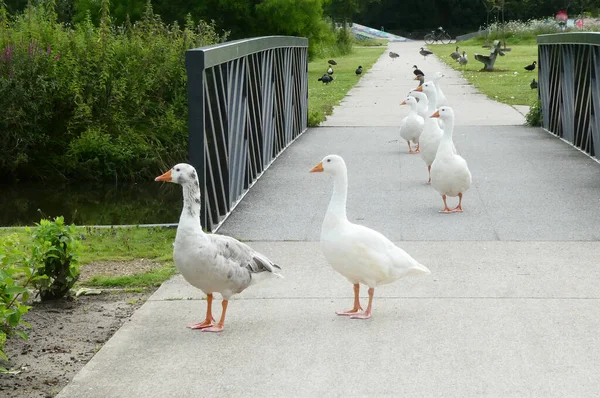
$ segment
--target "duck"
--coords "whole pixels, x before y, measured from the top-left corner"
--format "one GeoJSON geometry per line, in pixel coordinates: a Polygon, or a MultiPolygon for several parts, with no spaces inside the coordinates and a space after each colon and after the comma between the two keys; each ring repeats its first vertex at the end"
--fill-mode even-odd
{"type": "Polygon", "coordinates": [[[535,61],[533,61],[533,63],[524,67],[525,70],[529,71],[533,71],[536,67],[537,62],[535,61]]]}
{"type": "Polygon", "coordinates": [[[530,87],[531,89],[535,89],[538,88],[538,83],[535,79],[534,77],[531,83],[530,82],[530,87]]]}
{"type": "Polygon", "coordinates": [[[468,61],[467,55],[466,51],[463,51],[462,54],[457,60],[458,61],[460,65],[467,65],[468,61]]]}
{"type": "Polygon", "coordinates": [[[419,76],[425,76],[423,72],[416,66],[418,65],[413,65],[413,67],[415,70],[413,71],[414,75],[418,77],[419,76]]]}
{"type": "Polygon", "coordinates": [[[448,105],[448,103],[447,99],[442,90],[439,82],[445,75],[438,71],[434,73],[432,81],[434,82],[436,89],[436,108],[438,108],[442,106],[448,105]]]}
{"type": "Polygon", "coordinates": [[[426,56],[433,54],[434,53],[428,50],[426,50],[422,47],[421,47],[419,52],[424,58],[424,60],[426,56]]]}
{"type": "Polygon", "coordinates": [[[354,295],[353,309],[335,312],[339,316],[348,316],[354,319],[369,319],[372,314],[372,306],[375,287],[393,282],[401,278],[414,275],[423,275],[431,273],[428,268],[421,264],[406,252],[380,233],[365,226],[352,223],[346,217],[346,207],[348,183],[347,167],[342,157],[334,154],[325,157],[309,172],[314,173],[321,172],[331,175],[333,179],[333,192],[322,224],[320,242],[324,256],[333,269],[343,276],[353,285],[354,295]],[[368,303],[367,308],[364,312],[359,300],[360,284],[368,287],[368,303]]]}
{"type": "Polygon", "coordinates": [[[328,59],[328,64],[331,65],[335,65],[333,66],[337,65],[337,62],[335,60],[331,59],[329,61],[328,59]]]}
{"type": "Polygon", "coordinates": [[[444,209],[439,212],[443,213],[462,212],[462,198],[464,193],[470,188],[472,181],[471,173],[464,158],[457,154],[453,143],[454,113],[452,108],[444,105],[431,115],[431,118],[441,118],[444,122],[444,126],[443,135],[441,140],[434,160],[431,166],[431,184],[442,196],[444,204],[444,209]],[[450,209],[447,204],[447,196],[459,198],[459,202],[456,208],[450,209]]]}
{"type": "Polygon", "coordinates": [[[424,120],[424,121],[432,114],[428,112],[428,99],[426,95],[422,92],[414,90],[409,91],[409,96],[411,96],[417,99],[418,101],[417,108],[417,112],[424,120]]]}
{"type": "Polygon", "coordinates": [[[327,74],[329,75],[333,75],[334,73],[334,71],[330,65],[327,70],[327,74]]]}
{"type": "Polygon", "coordinates": [[[399,54],[390,51],[389,56],[394,60],[399,57],[399,54]]]}
{"type": "Polygon", "coordinates": [[[355,70],[355,74],[358,75],[362,74],[362,66],[360,66],[355,70]]]}
{"type": "Polygon", "coordinates": [[[455,52],[451,53],[450,56],[453,60],[457,61],[460,56],[459,50],[459,46],[456,46],[455,52]]]}
{"type": "Polygon", "coordinates": [[[416,97],[409,96],[404,100],[402,101],[400,105],[409,105],[411,109],[408,116],[403,119],[400,126],[400,136],[406,140],[409,148],[409,154],[420,153],[419,144],[419,137],[423,129],[424,123],[424,118],[418,114],[418,103],[416,97]],[[415,151],[412,150],[411,141],[418,145],[415,151]]]}
{"type": "Polygon", "coordinates": [[[318,81],[322,81],[326,85],[334,80],[333,76],[332,76],[325,74],[320,78],[319,77],[318,81]]]}
{"type": "Polygon", "coordinates": [[[419,75],[414,77],[414,80],[418,80],[419,82],[418,86],[420,86],[424,83],[425,79],[423,75],[419,75]]]}
{"type": "Polygon", "coordinates": [[[185,163],[180,163],[155,179],[155,181],[175,183],[182,186],[183,196],[183,207],[178,226],[174,243],[173,258],[176,267],[187,282],[207,294],[207,309],[204,321],[187,327],[194,329],[199,329],[205,332],[223,332],[226,312],[230,298],[251,286],[271,277],[283,277],[280,272],[281,267],[262,254],[243,243],[229,236],[204,233],[200,223],[201,199],[197,172],[194,167],[185,163]],[[215,325],[212,314],[213,293],[220,293],[222,297],[222,311],[220,321],[215,325]]]}
{"type": "MultiPolygon", "coordinates": [[[[423,130],[419,138],[419,143],[421,155],[427,166],[429,176],[427,184],[431,184],[431,173],[430,175],[431,165],[435,158],[438,147],[443,133],[437,120],[426,116],[424,124],[423,130]]],[[[428,97],[428,116],[432,115],[436,110],[435,104],[437,100],[435,84],[430,80],[414,90],[423,92],[428,97]]]]}

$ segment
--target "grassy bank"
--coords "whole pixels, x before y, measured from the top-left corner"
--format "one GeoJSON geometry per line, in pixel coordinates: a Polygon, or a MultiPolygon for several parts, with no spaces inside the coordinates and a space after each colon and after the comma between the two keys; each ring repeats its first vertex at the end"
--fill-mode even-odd
{"type": "Polygon", "coordinates": [[[353,52],[347,55],[335,58],[337,65],[333,66],[334,72],[334,81],[326,85],[317,79],[327,72],[328,58],[321,58],[311,61],[308,66],[309,70],[309,118],[308,122],[310,127],[317,126],[326,119],[326,116],[331,114],[334,106],[338,104],[346,94],[358,81],[360,77],[355,74],[355,71],[359,65],[363,67],[363,75],[369,70],[386,48],[383,46],[373,46],[371,47],[354,47],[353,52]]]}
{"type": "MultiPolygon", "coordinates": [[[[140,227],[124,228],[94,228],[78,227],[77,231],[82,245],[80,259],[82,270],[86,269],[87,275],[93,275],[80,285],[102,287],[135,288],[145,288],[159,285],[177,272],[172,262],[173,241],[175,237],[176,229],[172,228],[144,228],[140,227]],[[146,262],[146,266],[142,268],[138,265],[140,258],[146,262]],[[105,266],[110,263],[110,267],[105,266]]],[[[0,244],[10,235],[17,237],[25,251],[31,241],[30,234],[23,228],[0,229],[0,244]]]]}
{"type": "Polygon", "coordinates": [[[453,68],[462,72],[463,76],[480,91],[492,99],[511,105],[533,105],[537,99],[537,90],[529,88],[533,77],[538,81],[537,68],[532,72],[526,71],[524,67],[537,60],[537,46],[533,40],[517,40],[506,44],[512,51],[507,51],[503,57],[499,56],[496,61],[494,71],[490,72],[481,71],[483,64],[475,60],[474,53],[489,55],[489,48],[483,48],[481,39],[475,39],[455,44],[431,46],[428,48],[443,61],[453,68]],[[459,52],[466,51],[469,62],[464,68],[450,57],[457,44],[460,48],[459,52]]]}

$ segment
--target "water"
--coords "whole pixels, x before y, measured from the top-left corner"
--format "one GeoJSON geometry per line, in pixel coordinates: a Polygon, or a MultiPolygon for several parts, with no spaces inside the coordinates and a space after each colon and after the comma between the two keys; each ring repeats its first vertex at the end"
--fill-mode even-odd
{"type": "Polygon", "coordinates": [[[149,183],[126,185],[57,185],[34,183],[26,183],[11,185],[0,185],[0,227],[32,225],[44,217],[64,216],[66,222],[78,225],[113,225],[178,223],[182,202],[181,187],[175,184],[148,182],[149,183]]]}

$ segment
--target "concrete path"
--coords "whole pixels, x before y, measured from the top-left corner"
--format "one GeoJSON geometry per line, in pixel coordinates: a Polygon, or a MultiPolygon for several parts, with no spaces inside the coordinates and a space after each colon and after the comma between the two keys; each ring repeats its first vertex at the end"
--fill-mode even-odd
{"type": "Polygon", "coordinates": [[[600,340],[596,337],[600,326],[600,165],[572,147],[539,129],[521,127],[523,116],[510,107],[486,99],[434,59],[419,60],[417,43],[391,43],[389,49],[402,55],[395,63],[385,54],[322,127],[308,131],[272,165],[219,231],[242,239],[283,266],[286,278],[250,288],[229,305],[226,331],[219,335],[191,331],[184,326],[204,317],[203,295],[177,276],[163,285],[93,358],[58,397],[377,397],[593,397],[600,391],[600,340]],[[352,287],[329,267],[318,248],[320,225],[332,190],[329,176],[309,174],[308,170],[330,152],[344,156],[349,168],[348,218],[381,231],[431,269],[432,276],[407,279],[376,289],[373,318],[366,322],[336,317],[334,311],[351,306],[352,287]],[[405,142],[398,142],[397,125],[407,110],[397,104],[413,84],[410,66],[416,62],[422,70],[442,70],[448,77],[443,89],[457,112],[456,147],[469,163],[475,184],[464,197],[464,214],[441,215],[442,199],[426,182],[427,171],[419,155],[408,155],[405,142]]]}

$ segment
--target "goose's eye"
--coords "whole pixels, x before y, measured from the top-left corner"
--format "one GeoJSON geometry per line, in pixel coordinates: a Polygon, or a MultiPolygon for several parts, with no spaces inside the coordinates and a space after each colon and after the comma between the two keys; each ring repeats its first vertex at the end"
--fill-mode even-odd
{"type": "Polygon", "coordinates": [[[176,171],[179,172],[180,170],[180,168],[176,168],[176,171]]]}
{"type": "Polygon", "coordinates": [[[330,162],[331,160],[332,159],[327,159],[327,162],[330,162]]]}

